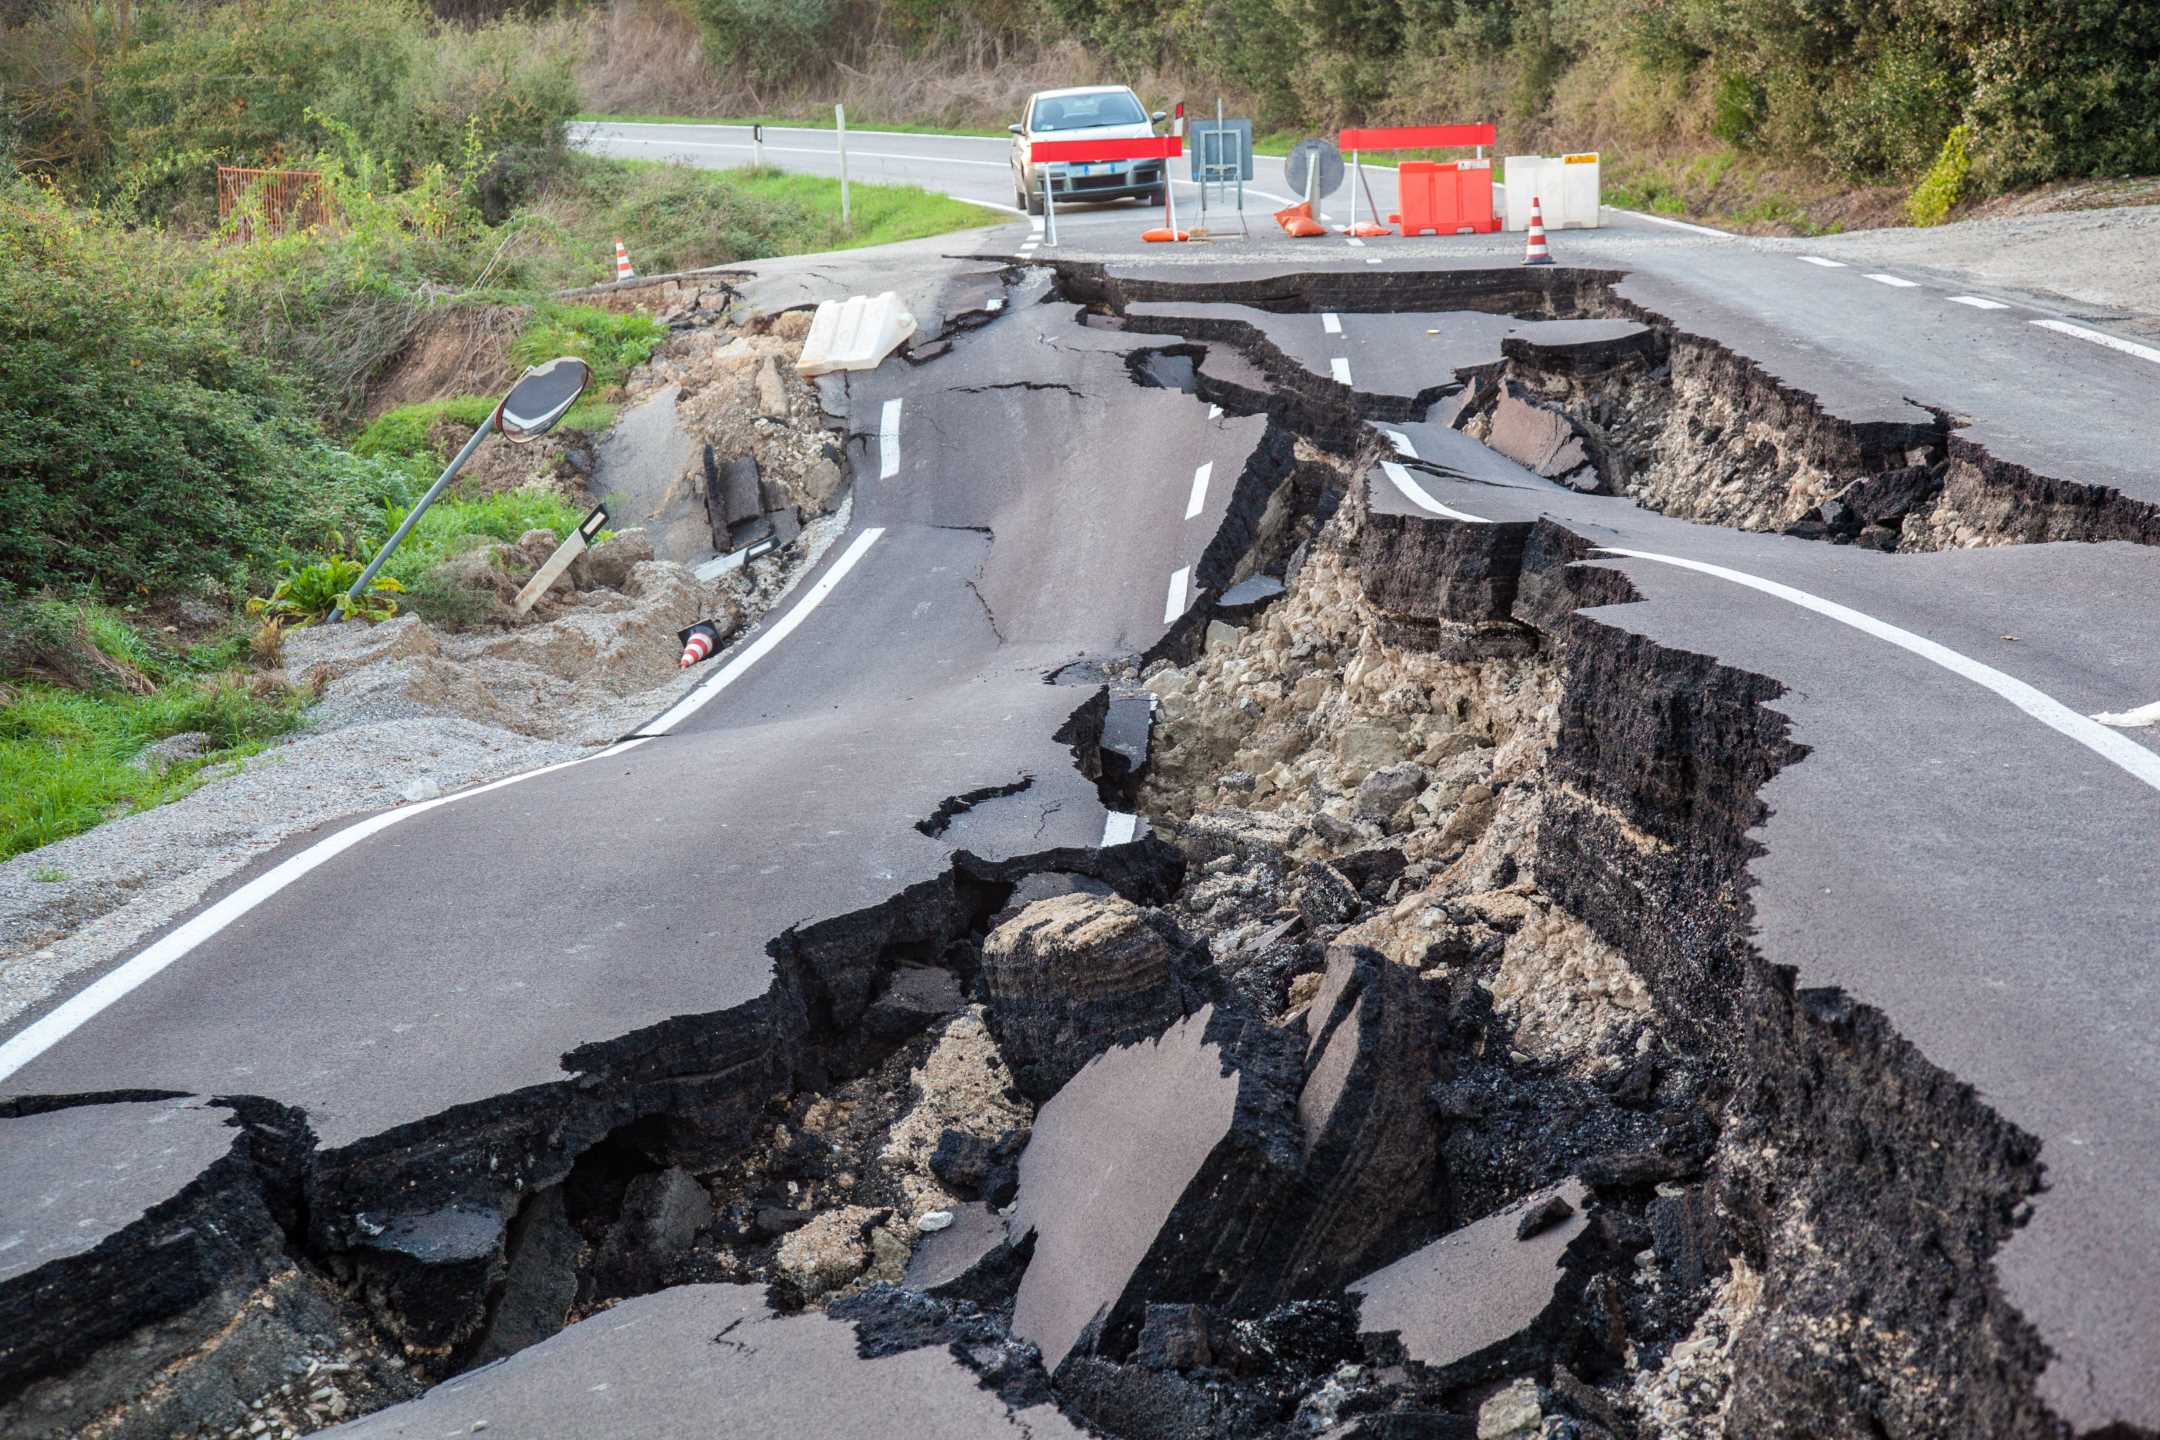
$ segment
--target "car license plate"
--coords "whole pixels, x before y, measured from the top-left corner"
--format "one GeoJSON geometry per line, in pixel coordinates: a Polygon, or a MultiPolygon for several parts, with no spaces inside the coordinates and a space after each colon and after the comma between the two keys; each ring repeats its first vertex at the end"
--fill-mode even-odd
{"type": "Polygon", "coordinates": [[[1114,163],[1098,163],[1075,166],[1076,173],[1083,176],[1103,175],[1116,173],[1121,167],[1114,163]]]}

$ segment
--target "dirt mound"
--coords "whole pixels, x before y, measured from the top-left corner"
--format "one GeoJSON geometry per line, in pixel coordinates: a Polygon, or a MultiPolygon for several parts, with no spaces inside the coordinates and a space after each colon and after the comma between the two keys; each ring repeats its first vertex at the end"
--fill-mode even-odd
{"type": "Polygon", "coordinates": [[[515,372],[508,350],[530,316],[526,306],[454,306],[433,312],[421,322],[406,345],[370,385],[364,413],[369,420],[398,407],[452,395],[495,392],[503,388],[515,372]]]}

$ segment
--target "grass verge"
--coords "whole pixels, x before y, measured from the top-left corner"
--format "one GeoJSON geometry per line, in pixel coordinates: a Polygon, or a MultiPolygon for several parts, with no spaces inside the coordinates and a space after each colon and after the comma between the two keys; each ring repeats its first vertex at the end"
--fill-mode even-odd
{"type": "MultiPolygon", "coordinates": [[[[0,690],[0,860],[89,830],[108,818],[149,808],[186,794],[299,724],[306,700],[300,693],[279,687],[252,688],[230,669],[245,655],[246,642],[237,629],[195,646],[145,636],[110,608],[46,600],[9,607],[8,640],[35,647],[41,639],[91,648],[155,687],[143,695],[120,687],[74,688],[29,673],[0,690]],[[165,738],[196,732],[206,736],[202,753],[159,766],[131,764],[147,746],[165,738]]],[[[39,872],[41,881],[66,878],[58,872],[39,872]]]]}

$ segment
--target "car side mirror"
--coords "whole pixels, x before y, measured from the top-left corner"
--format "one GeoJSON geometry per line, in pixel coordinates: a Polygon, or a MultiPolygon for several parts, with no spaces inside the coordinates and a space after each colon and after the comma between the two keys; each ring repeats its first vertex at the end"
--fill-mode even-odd
{"type": "Polygon", "coordinates": [[[1009,132],[1015,135],[1020,135],[1024,134],[1024,127],[1020,124],[1016,123],[1008,126],[1009,132]]]}
{"type": "Polygon", "coordinates": [[[1153,123],[1159,124],[1168,118],[1166,112],[1159,110],[1152,113],[1151,119],[1153,123]]]}

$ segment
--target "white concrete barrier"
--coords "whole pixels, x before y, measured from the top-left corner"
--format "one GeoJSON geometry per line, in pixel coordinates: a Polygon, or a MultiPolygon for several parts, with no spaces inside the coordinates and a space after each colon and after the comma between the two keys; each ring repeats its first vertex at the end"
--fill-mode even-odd
{"type": "Polygon", "coordinates": [[[872,369],[916,332],[917,322],[894,291],[874,296],[854,296],[844,301],[824,301],[817,309],[798,361],[798,371],[808,377],[835,371],[872,369]]]}
{"type": "Polygon", "coordinates": [[[1554,157],[1510,156],[1504,162],[1504,210],[1506,230],[1520,232],[1528,229],[1532,199],[1542,201],[1542,219],[1547,232],[1567,228],[1596,228],[1601,224],[1600,157],[1595,151],[1554,157]]]}

